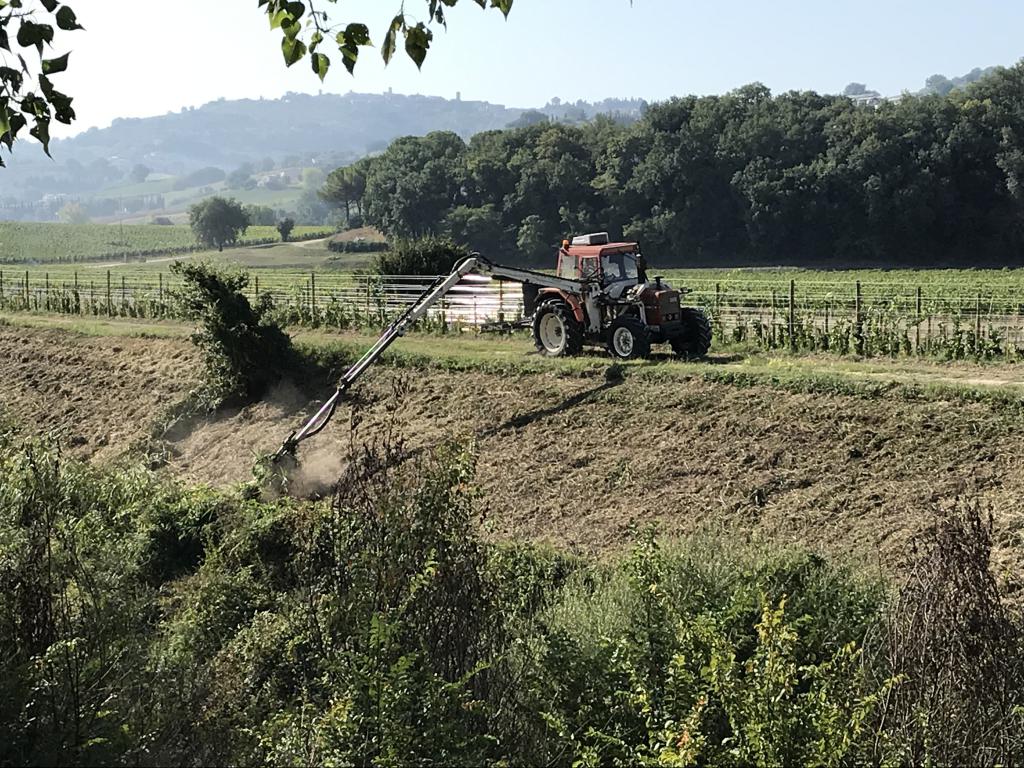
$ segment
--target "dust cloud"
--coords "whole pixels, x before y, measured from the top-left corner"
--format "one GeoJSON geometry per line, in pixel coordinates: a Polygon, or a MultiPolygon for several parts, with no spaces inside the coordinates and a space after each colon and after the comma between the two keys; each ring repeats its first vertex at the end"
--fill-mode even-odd
{"type": "Polygon", "coordinates": [[[288,495],[300,498],[320,498],[331,493],[342,474],[346,465],[338,445],[316,446],[307,451],[300,450],[297,467],[291,472],[288,484],[288,495]]]}

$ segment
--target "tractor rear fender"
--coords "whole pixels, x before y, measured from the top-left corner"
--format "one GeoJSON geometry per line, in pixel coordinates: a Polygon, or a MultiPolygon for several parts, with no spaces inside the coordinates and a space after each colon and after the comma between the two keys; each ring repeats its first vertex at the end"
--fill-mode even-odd
{"type": "Polygon", "coordinates": [[[574,294],[555,288],[542,288],[537,295],[537,303],[553,298],[561,298],[572,308],[575,318],[582,324],[586,323],[585,315],[582,303],[579,297],[574,294]]]}

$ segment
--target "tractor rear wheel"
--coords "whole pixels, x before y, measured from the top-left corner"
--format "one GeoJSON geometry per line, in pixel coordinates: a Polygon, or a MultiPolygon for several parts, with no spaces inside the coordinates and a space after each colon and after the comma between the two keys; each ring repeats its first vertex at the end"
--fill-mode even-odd
{"type": "Polygon", "coordinates": [[[693,308],[685,307],[681,309],[682,333],[670,340],[671,347],[676,354],[682,357],[692,359],[704,357],[710,349],[712,341],[712,332],[711,325],[706,315],[700,310],[693,308]]]}
{"type": "Polygon", "coordinates": [[[541,354],[550,357],[557,357],[575,355],[582,351],[584,334],[582,325],[576,318],[571,308],[564,301],[550,300],[541,304],[536,311],[533,324],[533,334],[536,347],[541,354]]]}
{"type": "Polygon", "coordinates": [[[651,343],[648,329],[639,319],[632,317],[620,317],[613,321],[606,332],[607,348],[611,355],[619,359],[649,358],[651,351],[651,343]]]}

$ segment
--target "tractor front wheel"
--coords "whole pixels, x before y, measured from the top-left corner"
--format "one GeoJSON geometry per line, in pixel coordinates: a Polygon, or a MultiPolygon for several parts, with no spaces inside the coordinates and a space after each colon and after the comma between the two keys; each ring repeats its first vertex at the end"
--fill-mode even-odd
{"type": "Polygon", "coordinates": [[[536,347],[541,354],[550,357],[559,357],[579,354],[583,346],[583,328],[570,307],[564,301],[545,301],[536,311],[533,324],[533,334],[536,347]]]}
{"type": "Polygon", "coordinates": [[[621,317],[612,322],[607,332],[607,348],[611,355],[622,360],[641,358],[645,359],[649,357],[651,352],[651,343],[648,330],[639,319],[632,317],[621,317]]]}
{"type": "Polygon", "coordinates": [[[710,349],[712,341],[712,328],[707,316],[700,310],[693,308],[681,308],[682,333],[670,340],[671,347],[676,354],[685,358],[692,359],[704,357],[710,349]]]}

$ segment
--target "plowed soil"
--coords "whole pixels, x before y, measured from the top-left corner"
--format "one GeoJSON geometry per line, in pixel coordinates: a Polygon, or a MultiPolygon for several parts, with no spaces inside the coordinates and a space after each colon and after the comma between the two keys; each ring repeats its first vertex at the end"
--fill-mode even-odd
{"type": "MultiPolygon", "coordinates": [[[[767,386],[740,387],[697,380],[655,382],[638,376],[611,383],[599,377],[403,371],[376,368],[357,388],[358,405],[343,405],[329,429],[301,449],[303,489],[337,478],[350,437],[349,416],[358,416],[358,440],[372,440],[392,425],[414,449],[428,447],[451,438],[474,440],[479,458],[477,480],[483,491],[488,535],[543,540],[571,549],[599,551],[625,544],[631,526],[655,521],[667,532],[724,529],[868,558],[885,568],[900,565],[911,536],[930,523],[932,511],[963,497],[978,499],[994,514],[999,574],[1012,592],[1024,581],[1024,458],[1021,451],[1021,418],[994,404],[866,398],[841,395],[795,394],[767,386]]],[[[77,455],[108,459],[148,432],[150,414],[187,394],[199,377],[198,359],[186,341],[94,338],[52,331],[0,328],[0,401],[24,424],[50,424],[77,455]]],[[[255,406],[188,425],[171,433],[171,471],[190,480],[220,484],[247,480],[256,453],[272,449],[316,406],[286,385],[255,406]]]]}

